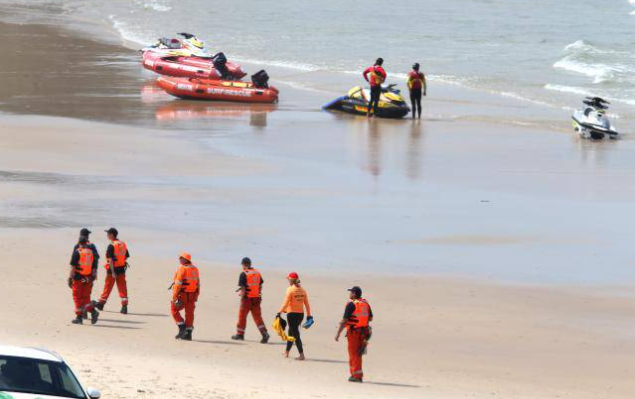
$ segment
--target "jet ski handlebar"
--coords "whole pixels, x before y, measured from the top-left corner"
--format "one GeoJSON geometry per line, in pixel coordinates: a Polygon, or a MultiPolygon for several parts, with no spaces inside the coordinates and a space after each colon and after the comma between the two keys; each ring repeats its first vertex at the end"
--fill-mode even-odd
{"type": "Polygon", "coordinates": [[[599,97],[586,97],[586,99],[593,102],[606,104],[610,104],[610,102],[599,97]]]}
{"type": "Polygon", "coordinates": [[[610,103],[610,102],[603,99],[599,97],[586,97],[586,98],[583,102],[584,104],[595,108],[607,110],[610,103]]]}
{"type": "Polygon", "coordinates": [[[384,88],[383,89],[384,92],[389,92],[400,93],[400,90],[396,89],[397,84],[390,84],[384,88]]]}

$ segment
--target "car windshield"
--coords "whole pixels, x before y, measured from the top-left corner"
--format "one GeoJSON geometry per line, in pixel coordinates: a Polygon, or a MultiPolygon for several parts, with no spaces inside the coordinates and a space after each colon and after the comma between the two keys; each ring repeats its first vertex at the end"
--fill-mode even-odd
{"type": "Polygon", "coordinates": [[[29,393],[39,395],[46,395],[82,399],[86,399],[86,396],[80,384],[68,366],[64,363],[18,357],[0,356],[0,392],[6,392],[29,393]]]}

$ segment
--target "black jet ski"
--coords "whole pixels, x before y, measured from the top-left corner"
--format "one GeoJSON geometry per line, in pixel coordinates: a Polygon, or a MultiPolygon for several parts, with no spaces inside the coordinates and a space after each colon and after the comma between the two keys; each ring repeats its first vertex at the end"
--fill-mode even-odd
{"type": "Polygon", "coordinates": [[[582,138],[586,138],[596,140],[600,140],[606,138],[615,139],[619,138],[619,134],[614,127],[606,115],[608,108],[609,102],[599,97],[588,97],[583,101],[584,107],[575,111],[572,117],[574,130],[578,132],[582,138]]]}
{"type": "MultiPolygon", "coordinates": [[[[362,88],[361,86],[356,86],[349,91],[348,95],[337,98],[324,106],[323,109],[328,110],[340,111],[360,115],[367,115],[370,95],[370,90],[362,88]]],[[[386,88],[382,88],[382,92],[379,103],[376,116],[383,118],[391,118],[396,119],[405,117],[410,110],[399,90],[394,88],[395,85],[390,85],[386,88]]]]}

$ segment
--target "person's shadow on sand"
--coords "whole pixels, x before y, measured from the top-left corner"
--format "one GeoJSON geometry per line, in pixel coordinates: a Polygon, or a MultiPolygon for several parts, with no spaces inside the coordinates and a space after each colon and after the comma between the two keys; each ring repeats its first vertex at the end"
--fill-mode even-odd
{"type": "Polygon", "coordinates": [[[123,324],[146,324],[146,322],[130,320],[122,320],[110,319],[100,318],[99,321],[100,322],[120,323],[123,324]]]}
{"type": "Polygon", "coordinates": [[[348,362],[341,360],[326,359],[306,358],[305,361],[310,362],[326,363],[339,364],[343,364],[348,363],[348,362]]]}
{"type": "Polygon", "coordinates": [[[368,381],[364,381],[364,384],[378,385],[381,386],[397,387],[406,388],[421,388],[421,386],[420,385],[402,384],[398,383],[380,382],[368,381]]]}
{"type": "Polygon", "coordinates": [[[230,345],[244,345],[243,343],[230,341],[210,340],[195,340],[197,339],[191,341],[193,342],[209,344],[230,345]]]}
{"type": "MultiPolygon", "coordinates": [[[[128,316],[152,317],[170,317],[166,314],[156,313],[128,313],[128,316]]],[[[118,314],[121,312],[117,311],[113,311],[105,310],[101,312],[103,313],[107,313],[118,314]]]]}
{"type": "Polygon", "coordinates": [[[126,326],[114,325],[98,324],[94,324],[96,325],[91,325],[91,327],[102,328],[120,329],[133,330],[139,330],[142,328],[136,327],[126,326]]]}

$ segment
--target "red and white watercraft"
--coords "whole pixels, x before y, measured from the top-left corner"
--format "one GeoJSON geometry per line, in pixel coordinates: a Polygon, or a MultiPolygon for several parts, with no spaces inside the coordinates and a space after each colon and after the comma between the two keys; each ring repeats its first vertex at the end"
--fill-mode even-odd
{"type": "MultiPolygon", "coordinates": [[[[221,75],[215,67],[211,59],[192,56],[176,56],[157,53],[150,51],[144,51],[142,61],[145,68],[162,75],[191,78],[221,79],[221,75]]],[[[240,79],[247,75],[240,65],[227,61],[226,65],[229,75],[234,79],[240,79]]]]}
{"type": "Polygon", "coordinates": [[[225,101],[249,103],[273,103],[278,101],[278,90],[272,86],[258,87],[250,82],[227,81],[212,79],[186,78],[168,77],[162,76],[157,79],[157,85],[170,94],[178,98],[220,101],[225,101]]]}

